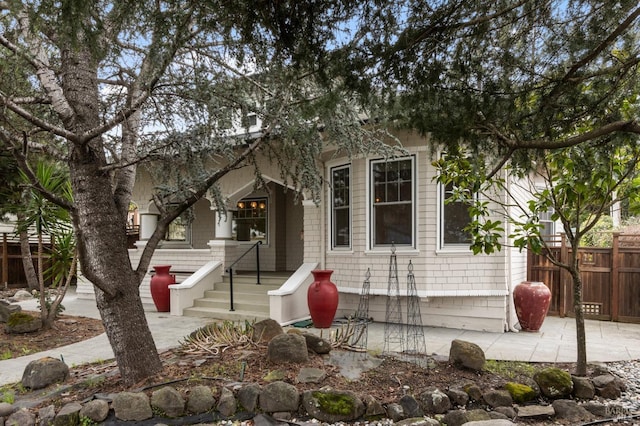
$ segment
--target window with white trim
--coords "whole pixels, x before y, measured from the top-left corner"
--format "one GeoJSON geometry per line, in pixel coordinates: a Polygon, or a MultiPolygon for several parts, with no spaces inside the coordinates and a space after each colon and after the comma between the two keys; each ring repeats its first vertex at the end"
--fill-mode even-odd
{"type": "Polygon", "coordinates": [[[441,247],[461,246],[463,245],[468,247],[472,240],[470,234],[463,229],[468,226],[471,221],[468,210],[468,204],[461,201],[447,201],[452,197],[453,185],[454,184],[450,183],[446,185],[440,185],[441,195],[441,213],[440,217],[441,225],[441,230],[440,234],[441,238],[441,247]]]}
{"type": "Polygon", "coordinates": [[[539,221],[541,225],[540,231],[540,235],[544,240],[545,238],[549,239],[555,235],[555,223],[552,218],[554,211],[553,207],[550,207],[550,210],[543,212],[539,214],[539,221]]]}
{"type": "Polygon", "coordinates": [[[351,248],[351,183],[350,179],[351,169],[349,165],[336,167],[331,169],[331,213],[332,233],[331,238],[332,244],[332,248],[351,248]]]}
{"type": "Polygon", "coordinates": [[[414,216],[414,157],[393,160],[376,160],[370,162],[371,187],[370,191],[371,197],[371,247],[377,247],[389,246],[393,244],[397,246],[414,246],[415,223],[414,216]]]}

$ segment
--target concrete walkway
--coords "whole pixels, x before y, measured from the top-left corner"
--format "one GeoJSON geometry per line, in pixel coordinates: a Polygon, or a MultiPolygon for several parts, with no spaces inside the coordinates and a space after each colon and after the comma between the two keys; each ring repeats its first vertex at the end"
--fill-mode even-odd
{"type": "MultiPolygon", "coordinates": [[[[460,339],[475,343],[483,349],[488,359],[540,362],[575,362],[577,358],[575,323],[573,318],[547,317],[540,331],[535,333],[520,332],[494,333],[432,327],[423,327],[427,353],[448,356],[452,339],[460,339]]],[[[586,324],[587,355],[589,362],[604,362],[640,359],[640,324],[630,324],[588,320],[586,324]]],[[[106,335],[102,334],[86,341],[23,357],[0,361],[0,385],[20,381],[25,367],[30,361],[46,356],[63,359],[70,366],[112,359],[113,354],[106,335]]],[[[147,312],[147,319],[158,350],[163,350],[178,345],[182,338],[213,319],[171,316],[167,313],[147,312]]],[[[95,318],[100,318],[94,301],[79,299],[72,290],[64,298],[65,314],[95,318]]],[[[373,323],[368,326],[367,344],[368,350],[380,353],[384,348],[384,323],[373,323]]],[[[23,309],[36,310],[36,300],[21,302],[23,309]]],[[[330,330],[321,330],[326,338],[330,330]]],[[[401,349],[390,345],[391,351],[401,349]]],[[[311,327],[310,331],[321,332],[311,327]]]]}

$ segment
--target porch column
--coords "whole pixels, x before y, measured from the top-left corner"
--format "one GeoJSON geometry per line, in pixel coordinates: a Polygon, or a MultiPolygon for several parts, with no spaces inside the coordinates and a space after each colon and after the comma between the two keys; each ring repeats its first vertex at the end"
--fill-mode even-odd
{"type": "Polygon", "coordinates": [[[231,210],[227,210],[225,214],[219,210],[216,210],[215,229],[215,240],[232,240],[232,225],[233,213],[231,210]]]}
{"type": "Polygon", "coordinates": [[[324,267],[324,232],[323,216],[322,214],[323,208],[318,206],[311,200],[303,200],[302,204],[304,209],[304,228],[300,237],[304,239],[304,263],[317,262],[320,267],[324,267]]]}

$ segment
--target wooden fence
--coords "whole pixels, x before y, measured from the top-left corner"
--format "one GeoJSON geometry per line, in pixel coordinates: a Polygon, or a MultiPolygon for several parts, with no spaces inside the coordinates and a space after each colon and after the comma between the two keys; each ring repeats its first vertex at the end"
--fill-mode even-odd
{"type": "MultiPolygon", "coordinates": [[[[614,233],[612,248],[579,247],[578,253],[583,284],[583,308],[586,318],[623,322],[640,323],[640,235],[629,235],[614,233]]],[[[529,252],[527,266],[527,279],[531,281],[542,281],[551,289],[552,297],[549,314],[560,316],[574,316],[573,299],[573,283],[568,273],[551,263],[546,256],[529,252]]],[[[564,237],[557,237],[551,241],[551,250],[562,262],[567,260],[573,249],[567,245],[564,237]]]]}
{"type": "MultiPolygon", "coordinates": [[[[23,265],[20,243],[17,237],[11,233],[3,233],[0,243],[0,275],[2,288],[17,288],[26,287],[26,278],[23,265]]],[[[37,243],[32,239],[30,244],[33,262],[37,272],[38,265],[37,252],[37,243]]],[[[47,257],[50,247],[50,243],[47,238],[45,245],[45,252],[47,257]]],[[[44,267],[47,268],[46,261],[44,267]]]]}

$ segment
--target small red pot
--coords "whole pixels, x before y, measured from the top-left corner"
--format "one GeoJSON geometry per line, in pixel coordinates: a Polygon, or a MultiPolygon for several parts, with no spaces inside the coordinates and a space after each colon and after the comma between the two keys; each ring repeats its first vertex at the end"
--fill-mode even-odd
{"type": "Polygon", "coordinates": [[[551,299],[551,293],[548,287],[544,283],[540,282],[524,281],[517,285],[514,290],[513,295],[516,312],[522,331],[529,331],[534,332],[539,330],[543,323],[548,311],[551,299]]]}

